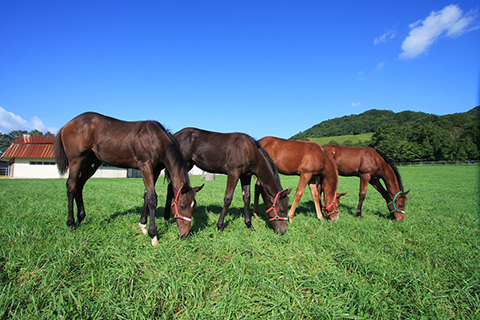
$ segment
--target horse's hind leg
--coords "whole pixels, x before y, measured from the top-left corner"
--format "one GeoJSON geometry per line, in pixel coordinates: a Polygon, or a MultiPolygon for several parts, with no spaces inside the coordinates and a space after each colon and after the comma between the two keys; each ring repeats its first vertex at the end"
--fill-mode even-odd
{"type": "Polygon", "coordinates": [[[92,152],[87,160],[83,165],[78,179],[77,184],[75,196],[75,200],[77,205],[77,220],[74,225],[79,225],[86,215],[84,206],[83,197],[83,189],[85,184],[89,178],[91,178],[101,164],[101,162],[92,152]]]}
{"type": "Polygon", "coordinates": [[[75,227],[74,212],[74,202],[76,198],[77,192],[77,185],[83,158],[77,158],[69,161],[69,177],[66,183],[67,190],[68,206],[67,226],[71,227],[75,227]]]}
{"type": "Polygon", "coordinates": [[[246,175],[241,177],[242,192],[243,196],[244,204],[244,213],[245,223],[248,228],[253,231],[255,229],[252,227],[251,220],[251,216],[249,208],[250,203],[251,199],[250,185],[251,183],[251,175],[246,175]]]}

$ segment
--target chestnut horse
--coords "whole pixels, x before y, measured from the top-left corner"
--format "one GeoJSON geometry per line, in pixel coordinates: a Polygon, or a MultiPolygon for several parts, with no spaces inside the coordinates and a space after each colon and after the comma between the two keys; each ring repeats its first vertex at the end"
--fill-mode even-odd
{"type": "MultiPolygon", "coordinates": [[[[333,161],[322,149],[317,143],[305,141],[294,141],[268,136],[259,140],[260,145],[265,149],[272,159],[280,173],[286,175],[299,175],[300,178],[293,203],[287,215],[292,222],[297,205],[303,194],[305,187],[309,184],[311,193],[315,204],[317,216],[319,220],[323,219],[320,195],[323,190],[324,196],[324,209],[327,216],[331,221],[336,221],[339,217],[338,211],[339,201],[339,197],[347,193],[337,194],[336,192],[338,185],[338,178],[337,169],[333,161]]],[[[258,209],[258,196],[259,192],[256,187],[254,202],[255,213],[258,209]]]]}
{"type": "MultiPolygon", "coordinates": [[[[288,195],[291,190],[283,190],[280,181],[277,170],[269,156],[254,139],[244,133],[217,133],[194,128],[186,128],[174,134],[180,146],[182,154],[190,169],[195,165],[204,171],[227,175],[227,183],[223,207],[217,225],[218,230],[222,231],[224,227],[224,219],[233,197],[235,187],[240,179],[243,192],[245,225],[253,230],[249,208],[250,202],[250,188],[251,178],[254,174],[265,190],[263,194],[266,205],[270,207],[267,213],[276,233],[283,234],[287,228],[288,195]]],[[[168,191],[166,208],[168,208],[174,193],[168,191]]],[[[165,219],[169,219],[170,213],[165,209],[165,219]]]]}
{"type": "Polygon", "coordinates": [[[401,177],[396,167],[392,165],[374,149],[369,147],[354,147],[331,145],[326,145],[322,148],[333,157],[336,163],[340,176],[356,176],[360,177],[360,185],[359,200],[356,212],[361,219],[362,204],[366,196],[368,182],[380,193],[387,203],[388,209],[392,218],[398,220],[403,220],[405,215],[405,206],[406,196],[410,191],[404,192],[401,177]],[[380,178],[385,182],[386,190],[381,183],[380,178]]]}
{"type": "Polygon", "coordinates": [[[196,204],[195,195],[202,187],[192,188],[189,181],[188,172],[176,142],[170,133],[165,130],[157,121],[127,122],[108,117],[97,113],[87,112],[76,117],[66,124],[59,132],[54,143],[54,150],[56,162],[60,173],[65,174],[69,168],[69,176],[67,181],[68,211],[67,226],[77,226],[86,217],[82,192],[86,182],[96,171],[103,162],[122,168],[135,168],[141,171],[145,187],[144,202],[140,223],[141,230],[146,233],[147,214],[150,213],[150,223],[148,233],[152,239],[152,246],[158,243],[156,226],[154,221],[157,204],[157,195],[155,191],[155,184],[162,169],[166,168],[167,174],[173,184],[173,188],[176,195],[176,212],[175,216],[179,231],[180,237],[185,238],[189,233],[193,211],[196,204]],[[77,221],[74,221],[74,199],[77,205],[77,221]]]}

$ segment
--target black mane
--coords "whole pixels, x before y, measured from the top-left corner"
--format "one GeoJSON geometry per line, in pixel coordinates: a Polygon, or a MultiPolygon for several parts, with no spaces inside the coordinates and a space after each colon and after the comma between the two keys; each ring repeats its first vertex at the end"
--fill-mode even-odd
{"type": "Polygon", "coordinates": [[[402,179],[400,174],[396,166],[395,167],[395,162],[390,159],[381,152],[375,149],[375,150],[384,160],[392,169],[394,172],[396,177],[399,184],[399,187],[402,192],[404,192],[404,189],[402,179]]]}

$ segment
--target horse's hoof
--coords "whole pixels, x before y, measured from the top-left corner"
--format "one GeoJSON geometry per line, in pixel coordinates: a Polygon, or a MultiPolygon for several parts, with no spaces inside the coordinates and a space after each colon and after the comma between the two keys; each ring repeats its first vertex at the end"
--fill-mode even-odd
{"type": "Polygon", "coordinates": [[[139,223],[139,225],[141,229],[142,233],[146,235],[146,233],[147,235],[146,224],[139,223]]]}
{"type": "Polygon", "coordinates": [[[158,245],[158,240],[157,236],[154,236],[152,239],[152,246],[154,246],[158,245]]]}

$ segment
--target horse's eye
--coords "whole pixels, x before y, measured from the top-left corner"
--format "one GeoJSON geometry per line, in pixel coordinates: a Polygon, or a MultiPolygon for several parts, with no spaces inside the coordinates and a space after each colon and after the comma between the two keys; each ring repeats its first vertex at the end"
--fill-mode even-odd
{"type": "Polygon", "coordinates": [[[179,207],[181,210],[185,210],[185,206],[181,205],[179,207]]]}

